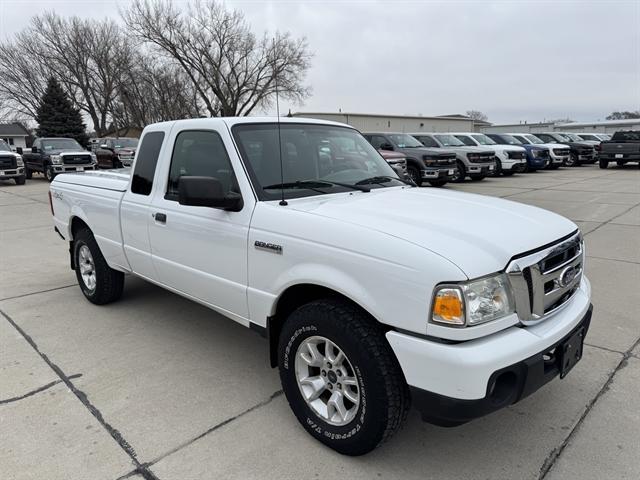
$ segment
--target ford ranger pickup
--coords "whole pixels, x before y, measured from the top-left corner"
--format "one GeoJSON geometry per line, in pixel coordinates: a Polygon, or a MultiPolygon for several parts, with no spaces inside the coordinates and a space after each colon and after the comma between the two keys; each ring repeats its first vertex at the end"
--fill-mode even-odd
{"type": "Polygon", "coordinates": [[[425,420],[447,426],[455,426],[518,402],[556,377],[564,378],[582,357],[584,339],[591,321],[590,284],[584,274],[585,256],[582,236],[575,223],[548,211],[503,199],[439,189],[423,189],[402,180],[358,131],[347,125],[319,120],[242,117],[182,120],[149,125],[144,129],[133,168],[56,176],[49,189],[55,229],[69,245],[72,268],[85,299],[99,306],[116,301],[122,295],[126,274],[132,274],[206,306],[268,338],[270,365],[278,368],[283,391],[295,416],[310,435],[344,455],[363,455],[390,438],[403,423],[412,404],[425,420]]]}

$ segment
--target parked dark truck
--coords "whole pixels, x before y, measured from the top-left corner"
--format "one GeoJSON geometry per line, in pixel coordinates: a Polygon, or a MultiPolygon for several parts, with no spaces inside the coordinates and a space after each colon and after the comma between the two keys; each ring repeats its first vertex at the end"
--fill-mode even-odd
{"type": "Polygon", "coordinates": [[[30,152],[25,151],[23,154],[26,178],[31,179],[33,172],[41,172],[50,183],[57,174],[61,173],[90,170],[94,170],[98,167],[95,154],[86,150],[75,140],[71,138],[37,138],[34,142],[30,152]]]}
{"type": "Polygon", "coordinates": [[[557,132],[535,133],[537,137],[548,143],[557,143],[569,146],[570,150],[569,158],[565,162],[565,166],[578,166],[582,164],[590,164],[595,163],[596,159],[595,150],[593,145],[580,139],[579,137],[557,132]]]}
{"type": "Polygon", "coordinates": [[[609,162],[616,162],[618,166],[622,166],[626,163],[631,162],[637,162],[640,169],[640,131],[620,131],[613,134],[612,138],[608,141],[604,141],[600,144],[599,157],[599,167],[605,169],[608,167],[609,162]]]}
{"type": "Polygon", "coordinates": [[[96,149],[93,151],[96,155],[99,168],[105,168],[109,169],[126,167],[130,167],[133,163],[138,142],[138,138],[121,137],[119,138],[101,138],[96,149]]]}
{"type": "Polygon", "coordinates": [[[454,152],[427,148],[414,138],[407,134],[401,133],[363,133],[364,137],[378,150],[396,151],[406,155],[407,171],[408,175],[419,187],[424,181],[435,187],[443,186],[453,178],[456,172],[456,156],[454,152]]]}

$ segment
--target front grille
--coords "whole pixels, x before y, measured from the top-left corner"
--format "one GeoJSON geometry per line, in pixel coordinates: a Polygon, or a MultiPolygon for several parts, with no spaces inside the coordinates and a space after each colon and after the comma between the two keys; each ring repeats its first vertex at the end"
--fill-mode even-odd
{"type": "Polygon", "coordinates": [[[550,154],[549,150],[540,150],[538,154],[537,158],[542,159],[546,159],[550,158],[550,154]]]}
{"type": "Polygon", "coordinates": [[[466,158],[472,163],[488,163],[495,162],[495,156],[491,153],[482,153],[478,154],[472,154],[466,158]]]}
{"type": "Polygon", "coordinates": [[[571,237],[541,251],[513,260],[506,269],[514,292],[517,314],[524,325],[536,323],[552,312],[566,303],[578,289],[584,270],[584,250],[581,235],[577,233],[571,237]]]}
{"type": "Polygon", "coordinates": [[[594,154],[594,149],[592,148],[583,148],[580,150],[580,154],[583,155],[590,155],[594,154]]]}
{"type": "Polygon", "coordinates": [[[64,164],[76,165],[77,164],[87,164],[91,163],[91,156],[82,154],[76,155],[63,155],[62,158],[64,164]]]}
{"type": "Polygon", "coordinates": [[[568,156],[570,153],[570,149],[561,149],[557,148],[559,149],[553,149],[554,154],[558,156],[568,156]]]}
{"type": "Polygon", "coordinates": [[[456,161],[456,157],[454,153],[450,155],[427,155],[425,159],[425,163],[429,166],[440,167],[448,167],[454,165],[456,161]]]}
{"type": "Polygon", "coordinates": [[[525,159],[525,152],[515,151],[509,151],[508,154],[508,158],[511,159],[515,159],[520,160],[525,159]]]}
{"type": "Polygon", "coordinates": [[[5,155],[4,156],[0,156],[0,169],[6,169],[17,168],[17,161],[15,156],[11,155],[12,156],[5,155]]]}

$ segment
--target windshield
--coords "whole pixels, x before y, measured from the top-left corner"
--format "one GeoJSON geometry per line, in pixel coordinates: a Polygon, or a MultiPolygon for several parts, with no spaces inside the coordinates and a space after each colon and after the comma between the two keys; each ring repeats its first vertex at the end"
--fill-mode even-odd
{"type": "Polygon", "coordinates": [[[138,144],[138,139],[132,138],[118,138],[113,140],[113,148],[117,149],[124,148],[136,148],[138,144]]]}
{"type": "Polygon", "coordinates": [[[0,151],[11,151],[10,147],[7,145],[5,141],[0,139],[0,151]]]}
{"type": "Polygon", "coordinates": [[[483,134],[475,134],[471,136],[480,144],[483,145],[496,145],[496,142],[494,141],[490,138],[483,134]]]}
{"type": "Polygon", "coordinates": [[[502,134],[499,136],[499,140],[501,144],[514,145],[521,145],[527,142],[522,142],[517,138],[511,135],[502,134]]]}
{"type": "Polygon", "coordinates": [[[388,136],[394,143],[397,148],[421,148],[425,146],[423,144],[413,137],[407,134],[389,134],[388,136]]]}
{"type": "Polygon", "coordinates": [[[361,134],[351,128],[326,125],[286,123],[280,125],[281,149],[278,140],[278,125],[273,123],[241,124],[232,127],[232,133],[260,200],[278,200],[284,194],[285,198],[291,198],[358,190],[354,185],[359,184],[371,188],[380,188],[405,184],[376,150],[365,139],[361,134]],[[282,157],[282,165],[280,161],[280,150],[282,157]]]}
{"type": "Polygon", "coordinates": [[[580,134],[578,137],[583,140],[588,141],[597,141],[601,140],[595,135],[585,134],[580,134]]]}
{"type": "Polygon", "coordinates": [[[611,135],[605,134],[601,134],[597,135],[599,139],[606,141],[610,140],[611,139],[611,135]]]}
{"type": "Polygon", "coordinates": [[[59,150],[83,150],[83,149],[78,142],[72,139],[62,138],[56,138],[54,139],[48,139],[42,141],[42,147],[44,151],[59,150]]]}
{"type": "Polygon", "coordinates": [[[434,135],[435,138],[444,146],[448,147],[452,146],[456,147],[460,146],[464,146],[464,144],[459,140],[452,135],[434,135]]]}
{"type": "Polygon", "coordinates": [[[527,134],[528,135],[524,135],[525,139],[529,141],[529,143],[534,144],[545,144],[545,142],[543,140],[536,136],[535,135],[527,134]]]}
{"type": "Polygon", "coordinates": [[[582,140],[579,136],[571,133],[567,133],[562,135],[567,138],[571,141],[577,142],[581,142],[582,140]]]}

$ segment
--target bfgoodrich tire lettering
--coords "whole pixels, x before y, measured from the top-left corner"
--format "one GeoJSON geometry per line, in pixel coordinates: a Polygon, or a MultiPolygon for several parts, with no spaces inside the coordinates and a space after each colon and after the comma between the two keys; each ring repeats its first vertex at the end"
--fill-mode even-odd
{"type": "Polygon", "coordinates": [[[85,228],[76,233],[73,244],[74,263],[77,279],[83,293],[90,302],[99,305],[107,304],[116,300],[122,295],[124,283],[124,274],[109,267],[101,252],[97,243],[90,230],[85,228]]]}
{"type": "Polygon", "coordinates": [[[359,455],[366,454],[391,437],[400,427],[406,418],[410,403],[410,396],[402,371],[385,338],[383,329],[359,308],[339,299],[323,299],[306,304],[292,313],[284,324],[279,341],[278,356],[280,375],[283,389],[292,410],[301,424],[313,437],[340,453],[348,455],[359,455]],[[312,337],[328,339],[342,351],[348,359],[358,384],[359,403],[354,418],[345,425],[334,425],[326,421],[311,408],[303,396],[296,371],[296,358],[299,346],[312,337]]]}

